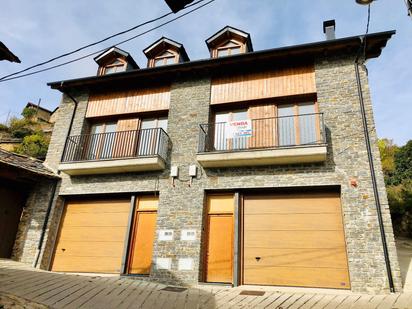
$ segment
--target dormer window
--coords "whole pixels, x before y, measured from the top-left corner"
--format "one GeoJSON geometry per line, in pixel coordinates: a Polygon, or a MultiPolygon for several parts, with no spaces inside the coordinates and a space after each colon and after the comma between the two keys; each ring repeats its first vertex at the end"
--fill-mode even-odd
{"type": "Polygon", "coordinates": [[[156,67],[166,65],[174,64],[178,62],[178,56],[172,53],[173,52],[166,51],[166,52],[156,57],[153,61],[154,61],[153,66],[156,67]]]}
{"type": "Polygon", "coordinates": [[[136,63],[133,59],[127,52],[120,49],[116,47],[112,47],[96,57],[94,59],[99,66],[98,70],[97,75],[106,75],[126,71],[136,69],[140,69],[136,63]]]}
{"type": "Polygon", "coordinates": [[[206,40],[206,43],[209,49],[212,58],[218,58],[227,56],[231,56],[239,54],[253,51],[252,43],[249,34],[238,29],[231,27],[227,26],[206,40]]]}
{"type": "Polygon", "coordinates": [[[113,63],[106,65],[103,69],[103,70],[102,74],[105,75],[113,73],[125,71],[126,69],[126,63],[123,61],[119,59],[118,59],[113,62],[113,63]]]}
{"type": "Polygon", "coordinates": [[[225,44],[226,45],[221,46],[216,49],[217,57],[220,57],[233,55],[241,53],[242,45],[234,41],[230,41],[225,44]]]}
{"type": "Polygon", "coordinates": [[[187,61],[189,61],[189,58],[182,44],[169,39],[163,37],[148,47],[143,51],[148,59],[148,67],[157,67],[167,65],[175,64],[187,61]]]}

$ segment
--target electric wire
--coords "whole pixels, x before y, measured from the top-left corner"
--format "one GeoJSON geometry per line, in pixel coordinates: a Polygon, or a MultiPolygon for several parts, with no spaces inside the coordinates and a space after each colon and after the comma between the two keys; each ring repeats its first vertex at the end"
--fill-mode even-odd
{"type": "MultiPolygon", "coordinates": [[[[20,75],[19,74],[30,70],[37,67],[50,63],[54,61],[68,56],[79,52],[83,50],[104,42],[116,37],[137,29],[141,27],[163,19],[168,16],[174,14],[172,11],[163,15],[140,24],[120,32],[116,33],[98,41],[94,42],[58,56],[52,58],[48,60],[31,66],[19,71],[0,77],[0,82],[15,79],[10,77],[17,75],[20,77],[29,76],[25,74],[20,75]]],[[[185,7],[184,9],[187,9],[207,0],[199,0],[185,7]]],[[[89,54],[78,60],[80,60],[98,53],[107,49],[107,47],[94,53],[89,54]]],[[[192,10],[171,20],[170,22],[180,18],[196,10],[192,10]]],[[[157,27],[155,27],[146,32],[145,31],[142,35],[157,29],[157,27]]],[[[119,45],[128,41],[126,40],[114,45],[119,45]]],[[[75,61],[69,61],[61,65],[69,64],[75,61]]],[[[169,23],[169,22],[157,26],[159,27],[163,26],[169,23]]],[[[39,73],[43,71],[39,70],[35,72],[39,73]]],[[[132,39],[137,37],[141,35],[136,35],[138,36],[132,37],[132,39]]],[[[204,5],[197,7],[200,8],[206,5],[204,5]]],[[[58,67],[59,66],[54,66],[50,68],[58,67]]],[[[211,2],[209,1],[207,4],[211,2]]]]}

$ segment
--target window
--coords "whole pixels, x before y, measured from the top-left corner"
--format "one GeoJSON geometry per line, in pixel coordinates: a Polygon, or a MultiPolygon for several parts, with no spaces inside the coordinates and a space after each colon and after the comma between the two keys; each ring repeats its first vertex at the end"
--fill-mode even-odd
{"type": "Polygon", "coordinates": [[[120,60],[118,59],[112,63],[105,66],[103,70],[103,74],[105,75],[114,73],[119,72],[125,71],[126,64],[120,60]]]}
{"type": "Polygon", "coordinates": [[[162,129],[167,133],[167,117],[161,117],[163,118],[158,118],[142,119],[141,124],[141,129],[140,133],[138,150],[138,154],[142,156],[147,155],[152,155],[158,153],[157,149],[160,144],[160,140],[162,135],[162,129]]]}
{"type": "Polygon", "coordinates": [[[216,54],[217,52],[217,57],[221,57],[233,55],[241,53],[241,45],[233,41],[229,41],[229,42],[222,46],[217,48],[216,54]]]}
{"type": "Polygon", "coordinates": [[[87,157],[88,160],[105,159],[111,158],[116,138],[115,134],[117,125],[116,122],[109,122],[107,123],[101,123],[92,125],[89,138],[88,156],[87,157]]]}
{"type": "Polygon", "coordinates": [[[156,67],[160,66],[173,64],[177,62],[176,59],[176,55],[170,52],[166,52],[162,54],[154,59],[154,65],[152,66],[156,67]]]}
{"type": "Polygon", "coordinates": [[[318,120],[314,103],[308,102],[310,103],[304,103],[289,105],[278,105],[278,134],[279,146],[300,145],[316,143],[318,140],[318,120]]]}
{"type": "Polygon", "coordinates": [[[240,110],[236,110],[216,113],[215,117],[214,132],[214,148],[217,150],[242,149],[247,148],[247,137],[243,137],[229,138],[228,127],[228,122],[235,121],[244,120],[248,119],[248,113],[246,109],[242,109],[240,110]]]}

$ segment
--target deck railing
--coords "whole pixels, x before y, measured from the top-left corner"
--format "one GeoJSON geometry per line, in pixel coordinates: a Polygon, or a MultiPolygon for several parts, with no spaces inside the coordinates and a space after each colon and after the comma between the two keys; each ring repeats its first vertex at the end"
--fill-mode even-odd
{"type": "Polygon", "coordinates": [[[130,158],[146,157],[157,155],[166,160],[170,138],[162,128],[155,128],[153,129],[147,129],[124,131],[105,133],[76,135],[67,137],[65,149],[62,158],[62,162],[70,162],[93,161],[130,158]]]}
{"type": "Polygon", "coordinates": [[[232,134],[230,127],[230,123],[226,122],[201,124],[199,136],[199,153],[208,152],[231,151],[238,151],[252,149],[291,147],[310,145],[325,144],[326,140],[323,113],[307,114],[256,119],[251,119],[251,134],[248,136],[237,136],[232,134]]]}

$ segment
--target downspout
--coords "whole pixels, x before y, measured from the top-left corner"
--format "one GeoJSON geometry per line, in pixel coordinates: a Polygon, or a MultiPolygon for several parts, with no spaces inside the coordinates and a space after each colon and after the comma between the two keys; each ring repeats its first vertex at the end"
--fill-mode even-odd
{"type": "Polygon", "coordinates": [[[58,181],[54,181],[53,186],[52,193],[49,199],[48,206],[43,224],[40,238],[36,253],[35,259],[33,265],[34,268],[36,268],[38,264],[38,262],[43,244],[46,231],[48,224],[51,211],[56,191],[58,181]]]}
{"type": "Polygon", "coordinates": [[[378,190],[372,153],[369,132],[367,121],[362,88],[360,75],[359,70],[359,63],[358,56],[354,64],[356,77],[358,92],[360,107],[362,118],[364,134],[366,145],[370,170],[373,189],[378,220],[383,249],[384,256],[389,284],[390,290],[393,294],[395,291],[392,272],[390,264],[390,261],[385,232],[382,215],[381,206],[378,190]]]}
{"type": "MultiPolygon", "coordinates": [[[[52,207],[54,198],[55,196],[57,185],[57,180],[53,185],[52,194],[50,197],[46,214],[45,218],[43,223],[42,230],[38,246],[34,263],[33,262],[33,267],[36,268],[38,264],[38,262],[43,244],[47,228],[52,207]]],[[[74,103],[75,104],[68,130],[62,154],[60,161],[63,159],[65,152],[67,144],[67,138],[70,134],[74,120],[78,104],[78,103],[68,92],[64,92],[63,89],[63,83],[65,82],[61,82],[61,86],[60,90],[62,93],[67,95],[74,103]]]]}

